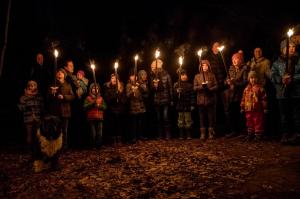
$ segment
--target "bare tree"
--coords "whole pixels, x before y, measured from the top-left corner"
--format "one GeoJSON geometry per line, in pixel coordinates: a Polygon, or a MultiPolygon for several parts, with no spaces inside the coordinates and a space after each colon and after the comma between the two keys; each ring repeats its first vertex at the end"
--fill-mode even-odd
{"type": "Polygon", "coordinates": [[[4,43],[1,54],[0,70],[0,77],[2,76],[2,72],[4,63],[5,51],[6,51],[8,36],[8,28],[10,16],[11,4],[11,0],[8,0],[8,6],[6,19],[5,32],[4,39],[4,43]]]}

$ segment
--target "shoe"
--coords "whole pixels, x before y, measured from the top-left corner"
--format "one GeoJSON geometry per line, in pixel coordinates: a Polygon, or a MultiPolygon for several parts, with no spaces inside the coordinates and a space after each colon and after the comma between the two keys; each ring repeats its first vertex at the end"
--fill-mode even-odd
{"type": "Polygon", "coordinates": [[[243,140],[243,142],[249,142],[253,140],[254,138],[255,137],[253,133],[249,133],[243,140]]]}
{"type": "Polygon", "coordinates": [[[233,131],[233,132],[230,133],[225,135],[226,138],[230,138],[235,137],[240,134],[238,134],[238,133],[233,131]]]}
{"type": "Polygon", "coordinates": [[[215,138],[215,133],[214,129],[210,127],[208,130],[208,135],[209,133],[208,139],[210,139],[211,140],[215,138]]]}
{"type": "Polygon", "coordinates": [[[206,128],[200,128],[200,141],[205,141],[206,137],[206,128]]]}

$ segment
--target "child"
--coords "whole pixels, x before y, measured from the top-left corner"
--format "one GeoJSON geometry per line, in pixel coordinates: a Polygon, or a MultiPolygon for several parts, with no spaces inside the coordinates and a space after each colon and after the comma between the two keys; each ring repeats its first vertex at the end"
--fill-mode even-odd
{"type": "Polygon", "coordinates": [[[177,81],[174,85],[174,90],[177,97],[177,102],[176,109],[178,113],[178,122],[177,124],[179,128],[179,139],[183,139],[184,135],[184,131],[185,131],[187,139],[191,139],[191,128],[193,123],[192,119],[191,112],[194,108],[195,101],[195,97],[192,84],[188,82],[188,78],[187,74],[185,70],[180,70],[182,71],[178,71],[180,78],[180,83],[178,82],[177,81]]]}
{"type": "Polygon", "coordinates": [[[256,140],[260,140],[264,131],[264,113],[266,113],[267,104],[267,100],[265,91],[262,86],[257,83],[258,79],[257,74],[253,71],[251,71],[248,76],[248,79],[249,83],[245,89],[244,90],[243,95],[240,106],[241,106],[241,112],[245,112],[246,116],[246,122],[248,134],[245,139],[245,141],[250,141],[253,137],[254,139],[254,134],[256,140]]]}
{"type": "Polygon", "coordinates": [[[68,133],[69,121],[71,117],[71,103],[74,99],[75,97],[70,84],[65,79],[67,75],[66,71],[64,69],[60,68],[56,73],[56,77],[57,83],[56,85],[50,87],[49,100],[49,106],[50,114],[51,114],[60,118],[61,122],[62,129],[63,135],[63,148],[66,149],[68,148],[68,133]]]}
{"type": "Polygon", "coordinates": [[[126,94],[128,98],[130,106],[129,110],[130,114],[131,128],[130,142],[134,143],[142,138],[142,132],[146,129],[142,129],[143,119],[145,116],[146,109],[143,98],[142,93],[144,88],[146,87],[141,87],[141,85],[137,82],[137,78],[135,73],[133,72],[135,71],[131,71],[128,82],[126,86],[126,94]]]}
{"type": "Polygon", "coordinates": [[[240,112],[240,105],[244,89],[247,85],[248,80],[248,74],[247,65],[243,64],[244,57],[242,53],[235,53],[232,57],[232,64],[228,70],[227,79],[225,82],[225,89],[223,94],[224,100],[224,105],[226,124],[226,129],[227,133],[224,137],[229,138],[240,136],[243,131],[244,123],[243,119],[240,112]]]}
{"type": "Polygon", "coordinates": [[[21,112],[23,112],[24,122],[26,128],[27,134],[27,142],[28,148],[30,148],[31,149],[33,141],[34,135],[33,136],[34,129],[36,126],[40,121],[43,109],[44,109],[43,99],[38,92],[38,86],[36,81],[31,80],[27,82],[27,86],[24,91],[24,95],[22,96],[21,97],[18,106],[21,112]]]}
{"type": "Polygon", "coordinates": [[[92,83],[89,88],[89,94],[84,101],[84,107],[87,111],[87,117],[90,129],[92,147],[100,148],[102,144],[102,139],[103,119],[104,111],[106,108],[106,104],[102,97],[100,93],[100,87],[98,84],[92,83]]]}
{"type": "Polygon", "coordinates": [[[215,119],[216,117],[216,100],[217,82],[215,76],[210,70],[210,64],[208,60],[202,60],[200,64],[199,69],[200,73],[195,76],[194,81],[194,90],[197,91],[197,104],[199,108],[200,126],[200,140],[203,141],[206,139],[206,129],[205,118],[209,119],[208,120],[208,129],[209,139],[213,139],[215,136],[215,131],[214,131],[216,123],[215,119]]]}
{"type": "Polygon", "coordinates": [[[85,79],[85,75],[84,71],[80,70],[77,73],[77,82],[79,86],[76,91],[78,98],[80,98],[87,93],[87,88],[89,80],[86,77],[85,79]]]}
{"type": "Polygon", "coordinates": [[[120,145],[121,145],[123,139],[126,134],[126,128],[125,128],[127,124],[126,121],[127,100],[126,93],[125,91],[123,82],[120,81],[118,74],[112,73],[109,81],[104,84],[104,98],[107,104],[107,123],[109,126],[109,131],[112,136],[113,140],[115,146],[120,145]]]}

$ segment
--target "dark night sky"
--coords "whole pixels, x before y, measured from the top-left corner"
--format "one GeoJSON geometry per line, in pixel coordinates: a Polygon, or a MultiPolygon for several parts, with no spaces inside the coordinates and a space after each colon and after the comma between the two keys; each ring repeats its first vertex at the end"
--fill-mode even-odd
{"type": "MultiPolygon", "coordinates": [[[[102,74],[108,72],[114,59],[119,58],[124,65],[130,64],[132,55],[138,51],[144,59],[141,65],[148,66],[155,48],[161,47],[166,65],[174,65],[175,55],[174,50],[183,44],[190,44],[191,48],[186,52],[186,56],[194,57],[194,52],[199,46],[208,45],[217,40],[226,43],[228,56],[240,48],[244,50],[246,58],[250,58],[253,47],[262,46],[267,57],[272,59],[286,30],[291,25],[296,26],[300,21],[300,16],[296,6],[289,2],[271,4],[251,2],[247,3],[240,2],[236,3],[229,3],[225,1],[199,1],[196,6],[196,1],[180,1],[183,3],[175,3],[171,1],[93,1],[76,2],[68,0],[45,0],[13,1],[7,54],[8,54],[7,62],[18,67],[26,68],[34,58],[35,53],[39,50],[50,51],[51,42],[58,41],[63,58],[72,57],[75,61],[78,68],[85,68],[88,62],[89,57],[95,59],[102,69],[102,74]],[[19,59],[13,59],[16,55],[19,59]]],[[[6,65],[5,71],[10,72],[6,65]]],[[[5,5],[0,7],[5,10],[5,5]]],[[[50,52],[45,52],[50,56],[50,52]]]]}
{"type": "MultiPolygon", "coordinates": [[[[231,54],[240,49],[244,49],[246,61],[250,58],[254,47],[261,46],[264,50],[266,57],[272,60],[278,52],[279,44],[288,28],[300,24],[299,8],[293,3],[285,0],[280,3],[261,3],[264,1],[251,1],[247,3],[240,1],[234,3],[223,0],[199,1],[194,0],[177,2],[158,0],[150,1],[98,1],[44,0],[32,0],[22,1],[12,0],[11,19],[9,26],[9,37],[3,74],[1,78],[1,90],[12,97],[8,101],[14,109],[19,97],[23,93],[24,83],[23,74],[28,70],[35,57],[36,52],[40,50],[45,52],[49,62],[53,61],[51,46],[52,42],[59,43],[58,47],[62,55],[60,61],[68,57],[73,58],[77,69],[85,69],[89,77],[88,58],[94,58],[98,67],[97,76],[100,82],[106,81],[112,69],[112,63],[117,57],[121,62],[121,71],[124,80],[128,70],[132,64],[132,56],[137,52],[143,57],[139,67],[148,67],[155,48],[160,47],[166,68],[174,75],[176,66],[177,56],[174,51],[182,44],[190,45],[185,54],[186,60],[185,67],[193,73],[197,71],[197,58],[194,51],[201,46],[208,45],[217,40],[223,42],[226,46],[226,56],[229,61],[231,54]],[[9,87],[2,82],[10,82],[9,87]]],[[[0,46],[2,49],[6,9],[8,0],[1,0],[0,5],[0,46]]],[[[4,116],[8,110],[1,113],[1,122],[4,116]]]]}

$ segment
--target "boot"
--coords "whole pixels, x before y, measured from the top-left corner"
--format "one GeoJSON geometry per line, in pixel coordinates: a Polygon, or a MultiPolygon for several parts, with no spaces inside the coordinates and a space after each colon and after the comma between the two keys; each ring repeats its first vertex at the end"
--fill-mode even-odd
{"type": "Polygon", "coordinates": [[[179,139],[183,139],[184,131],[183,127],[182,129],[181,127],[179,130],[179,139]]]}
{"type": "Polygon", "coordinates": [[[281,140],[280,139],[281,144],[287,144],[288,140],[288,133],[283,133],[281,140]]]}
{"type": "Polygon", "coordinates": [[[208,139],[214,139],[215,137],[215,133],[214,128],[210,127],[208,128],[208,132],[209,136],[208,139]]]}
{"type": "Polygon", "coordinates": [[[205,141],[206,137],[206,128],[200,128],[200,139],[201,141],[205,141]]]}
{"type": "Polygon", "coordinates": [[[116,137],[117,141],[117,146],[121,146],[122,144],[122,137],[120,136],[118,136],[116,137]]]}
{"type": "Polygon", "coordinates": [[[258,142],[262,141],[262,134],[258,133],[260,134],[255,134],[255,136],[254,140],[258,142]]]}
{"type": "Polygon", "coordinates": [[[244,142],[248,142],[253,140],[252,139],[254,138],[254,133],[252,132],[248,132],[247,136],[243,139],[244,142]]]}
{"type": "Polygon", "coordinates": [[[186,131],[187,138],[188,140],[192,139],[191,134],[191,128],[187,128],[186,131]]]}
{"type": "Polygon", "coordinates": [[[292,137],[288,139],[286,144],[293,145],[299,145],[300,143],[300,134],[298,133],[294,133],[292,137]]]}
{"type": "Polygon", "coordinates": [[[166,140],[170,140],[171,138],[171,134],[170,127],[165,127],[165,130],[166,140]]]}

